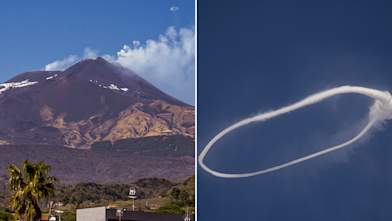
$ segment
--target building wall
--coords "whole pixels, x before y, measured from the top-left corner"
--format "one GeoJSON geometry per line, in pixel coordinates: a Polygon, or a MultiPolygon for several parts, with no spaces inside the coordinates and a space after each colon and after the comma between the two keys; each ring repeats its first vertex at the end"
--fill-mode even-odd
{"type": "Polygon", "coordinates": [[[104,207],[97,207],[95,208],[77,209],[76,213],[76,221],[106,221],[106,208],[104,207]]]}

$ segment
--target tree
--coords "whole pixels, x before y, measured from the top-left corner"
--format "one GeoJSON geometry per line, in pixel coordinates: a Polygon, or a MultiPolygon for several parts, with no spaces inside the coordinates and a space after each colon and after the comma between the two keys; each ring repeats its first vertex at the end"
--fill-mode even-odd
{"type": "Polygon", "coordinates": [[[179,188],[175,187],[170,191],[170,193],[171,197],[175,200],[179,200],[179,197],[181,193],[181,190],[179,188]]]}
{"type": "Polygon", "coordinates": [[[14,165],[9,166],[8,170],[9,180],[9,187],[11,191],[11,206],[18,218],[22,221],[39,221],[41,217],[41,210],[39,204],[41,200],[54,195],[55,185],[57,180],[54,176],[49,176],[50,167],[43,162],[35,163],[37,164],[25,160],[21,169],[14,165]]]}

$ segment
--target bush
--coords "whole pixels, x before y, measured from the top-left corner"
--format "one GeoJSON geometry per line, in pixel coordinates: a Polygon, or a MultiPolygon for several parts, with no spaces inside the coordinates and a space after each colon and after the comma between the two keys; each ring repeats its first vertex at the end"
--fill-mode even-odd
{"type": "Polygon", "coordinates": [[[176,214],[184,214],[185,212],[182,207],[181,207],[175,203],[172,203],[165,206],[161,207],[156,211],[163,213],[176,214]]]}
{"type": "Polygon", "coordinates": [[[154,197],[162,195],[175,185],[169,181],[164,179],[154,178],[147,178],[145,179],[141,179],[133,184],[106,184],[86,183],[82,183],[66,186],[61,186],[57,187],[56,196],[55,200],[61,202],[65,204],[81,205],[85,202],[102,203],[102,202],[107,203],[112,201],[123,200],[128,200],[128,195],[130,187],[136,187],[137,193],[139,199],[154,197]]]}
{"type": "Polygon", "coordinates": [[[61,219],[62,217],[62,221],[76,221],[76,213],[72,211],[67,211],[62,215],[61,219]]]}
{"type": "Polygon", "coordinates": [[[11,213],[4,211],[0,211],[0,221],[13,221],[14,219],[11,213]]]}

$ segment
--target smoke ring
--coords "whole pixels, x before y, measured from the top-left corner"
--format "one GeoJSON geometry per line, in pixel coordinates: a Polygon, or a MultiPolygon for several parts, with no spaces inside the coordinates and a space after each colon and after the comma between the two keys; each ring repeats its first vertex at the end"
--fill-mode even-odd
{"type": "Polygon", "coordinates": [[[345,147],[357,141],[361,138],[375,125],[387,120],[392,119],[392,95],[387,91],[382,91],[363,87],[353,86],[343,86],[316,93],[288,106],[283,107],[273,111],[263,113],[252,117],[246,118],[224,129],[209,141],[200,154],[198,160],[200,167],[212,175],[223,178],[242,178],[266,174],[292,166],[331,152],[345,147]],[[266,121],[271,119],[322,101],[327,98],[342,94],[347,94],[349,93],[360,94],[374,99],[375,100],[374,104],[370,107],[368,123],[357,135],[343,143],[334,146],[328,147],[323,150],[298,158],[294,160],[264,169],[246,173],[225,173],[214,170],[208,167],[204,162],[204,160],[209,151],[214,145],[217,142],[227,134],[252,123],[266,121]]]}

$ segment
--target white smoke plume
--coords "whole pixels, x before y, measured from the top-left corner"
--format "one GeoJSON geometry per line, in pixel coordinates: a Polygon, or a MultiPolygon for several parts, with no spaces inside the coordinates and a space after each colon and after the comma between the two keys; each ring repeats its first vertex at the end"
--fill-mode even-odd
{"type": "Polygon", "coordinates": [[[45,68],[46,71],[60,71],[64,70],[83,59],[92,59],[97,57],[97,51],[87,47],[84,50],[83,56],[81,57],[77,55],[72,55],[68,56],[63,59],[57,60],[51,63],[46,65],[45,68]]]}
{"type": "Polygon", "coordinates": [[[194,104],[194,76],[195,66],[194,62],[195,54],[194,34],[193,30],[183,28],[178,31],[173,27],[169,27],[164,35],[161,35],[158,40],[148,40],[144,45],[138,41],[134,41],[132,45],[124,45],[123,49],[119,51],[113,60],[121,65],[134,71],[166,92],[176,97],[194,104]]]}
{"type": "Polygon", "coordinates": [[[76,55],[71,55],[64,58],[64,59],[53,61],[52,63],[48,64],[45,66],[45,70],[48,71],[63,70],[79,61],[79,57],[76,55]]]}
{"type": "Polygon", "coordinates": [[[247,118],[236,123],[223,130],[214,137],[206,146],[200,154],[198,160],[201,167],[202,168],[209,173],[215,176],[225,178],[239,178],[248,177],[265,174],[289,167],[328,153],[345,147],[357,141],[369,132],[371,128],[387,120],[392,119],[392,98],[390,93],[386,91],[381,91],[362,87],[346,86],[339,87],[323,91],[312,95],[302,100],[291,105],[286,106],[276,110],[260,114],[253,117],[247,118]],[[319,102],[327,98],[342,94],[346,94],[348,93],[354,93],[364,95],[374,99],[375,101],[371,107],[369,113],[369,117],[367,125],[355,136],[349,140],[341,144],[329,147],[323,150],[297,159],[278,165],[269,168],[247,173],[223,173],[212,169],[205,165],[204,159],[209,151],[218,140],[222,139],[227,134],[252,123],[266,121],[279,116],[305,107],[319,102]]]}
{"type": "MultiPolygon", "coordinates": [[[[195,34],[192,28],[182,28],[178,30],[173,27],[169,27],[164,34],[161,34],[158,39],[152,40],[152,39],[142,42],[135,40],[130,44],[124,45],[122,49],[118,51],[116,55],[99,55],[111,62],[120,64],[125,67],[132,70],[165,92],[190,104],[194,104],[195,62],[195,34]]],[[[83,56],[72,55],[65,58],[46,65],[45,70],[63,70],[83,59],[97,57],[98,53],[92,49],[86,48],[83,56]]]]}

